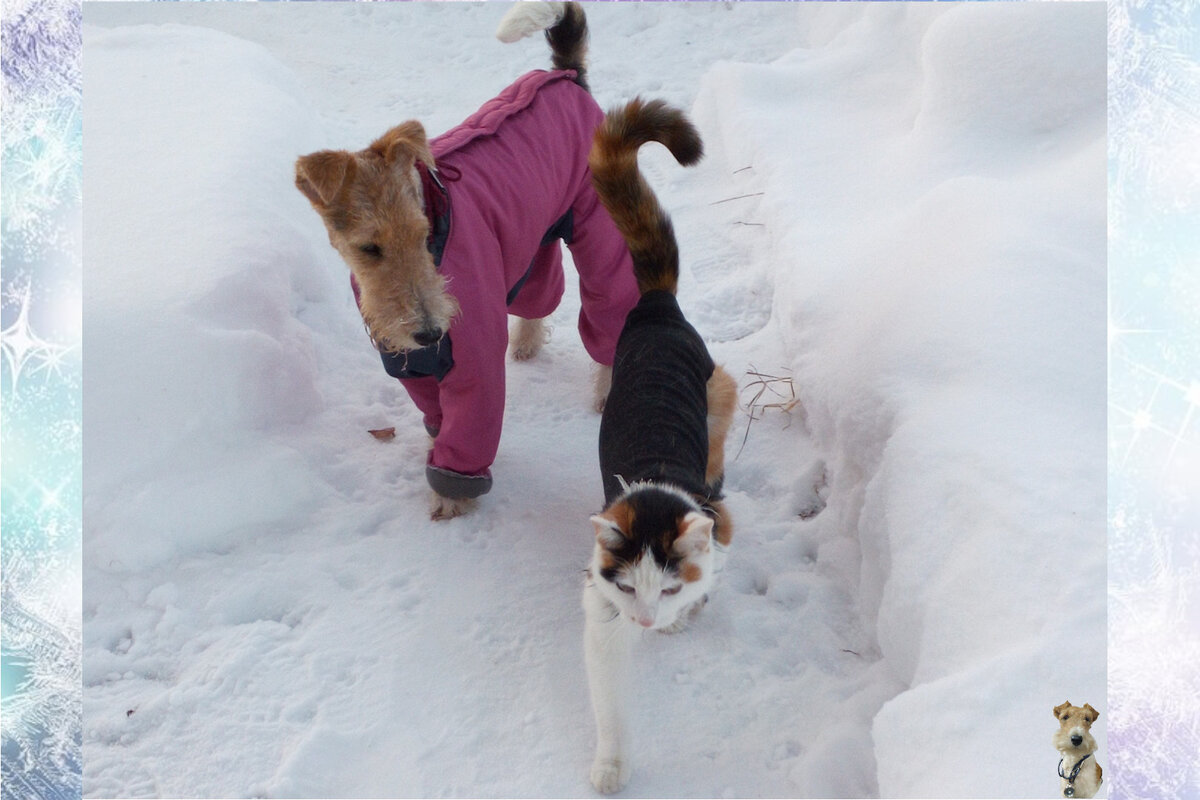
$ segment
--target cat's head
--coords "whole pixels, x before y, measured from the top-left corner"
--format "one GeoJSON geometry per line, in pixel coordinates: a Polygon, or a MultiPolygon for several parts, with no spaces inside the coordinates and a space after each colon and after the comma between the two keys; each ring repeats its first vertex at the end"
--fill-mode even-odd
{"type": "Polygon", "coordinates": [[[591,570],[595,586],[623,617],[643,627],[660,629],[672,626],[684,611],[703,598],[713,581],[712,520],[686,492],[659,484],[636,484],[600,514],[590,517],[597,535],[591,570]]]}

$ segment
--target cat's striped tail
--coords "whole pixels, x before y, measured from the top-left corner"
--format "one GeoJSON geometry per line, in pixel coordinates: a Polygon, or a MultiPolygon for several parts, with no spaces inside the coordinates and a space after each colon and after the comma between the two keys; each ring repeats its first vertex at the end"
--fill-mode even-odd
{"type": "Polygon", "coordinates": [[[626,241],[631,253],[638,287],[642,294],[657,289],[675,293],[678,281],[679,265],[678,247],[669,215],[665,212],[639,170],[637,156],[640,146],[652,140],[664,144],[681,165],[688,166],[698,163],[704,152],[698,132],[682,112],[659,100],[644,101],[637,97],[623,107],[610,111],[595,135],[589,158],[593,186],[626,241]]]}

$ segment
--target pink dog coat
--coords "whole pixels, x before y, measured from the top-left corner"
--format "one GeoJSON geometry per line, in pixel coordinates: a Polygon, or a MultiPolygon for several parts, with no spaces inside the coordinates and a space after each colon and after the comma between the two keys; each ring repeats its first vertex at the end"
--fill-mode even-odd
{"type": "Polygon", "coordinates": [[[436,436],[427,466],[427,479],[438,493],[448,497],[476,497],[491,489],[490,467],[498,450],[505,400],[505,355],[508,340],[507,313],[531,319],[549,316],[559,304],[565,288],[559,237],[567,243],[579,274],[581,306],[578,326],[585,349],[596,362],[611,366],[617,341],[626,316],[639,299],[628,247],[592,188],[587,160],[595,131],[604,115],[589,93],[573,82],[574,71],[536,71],[525,74],[457,127],[430,141],[438,176],[425,176],[427,214],[431,216],[430,250],[461,310],[441,342],[423,350],[382,355],[386,369],[401,381],[424,416],[426,428],[436,436]]]}

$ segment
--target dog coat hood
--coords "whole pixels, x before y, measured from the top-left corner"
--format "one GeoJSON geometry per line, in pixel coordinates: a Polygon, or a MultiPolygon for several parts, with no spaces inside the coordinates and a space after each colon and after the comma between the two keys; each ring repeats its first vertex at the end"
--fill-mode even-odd
{"type": "Polygon", "coordinates": [[[594,133],[604,115],[588,92],[573,83],[574,71],[534,71],[524,75],[461,124],[429,142],[448,204],[449,223],[442,241],[430,243],[441,248],[440,270],[461,310],[441,343],[423,351],[382,355],[386,369],[401,380],[436,436],[426,473],[436,491],[448,497],[473,497],[490,490],[490,468],[498,449],[504,409],[508,313],[531,319],[548,316],[558,305],[565,287],[558,237],[567,243],[579,274],[581,308],[578,324],[584,347],[597,363],[611,364],[622,323],[639,298],[627,246],[593,190],[586,161],[594,133]]]}
{"type": "Polygon", "coordinates": [[[622,479],[629,484],[644,480],[670,483],[702,498],[708,494],[705,478],[708,454],[707,383],[715,368],[702,338],[684,317],[673,294],[658,290],[647,293],[629,314],[617,346],[611,390],[605,406],[600,428],[599,451],[606,506],[623,494],[622,479]]]}

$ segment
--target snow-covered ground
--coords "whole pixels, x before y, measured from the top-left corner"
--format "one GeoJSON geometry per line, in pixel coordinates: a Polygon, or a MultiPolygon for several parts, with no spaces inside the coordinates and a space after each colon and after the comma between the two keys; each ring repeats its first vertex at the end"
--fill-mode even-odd
{"type": "MultiPolygon", "coordinates": [[[[590,5],[592,90],[605,108],[642,93],[689,109],[707,143],[707,160],[683,171],[659,147],[646,148],[642,165],[676,223],[684,262],[680,302],[715,354],[741,380],[746,410],[731,435],[727,488],[738,531],[724,575],[698,622],[681,636],[648,635],[639,648],[633,796],[1050,796],[1058,793],[1051,708],[1066,700],[1100,709],[1098,761],[1105,766],[1105,9],[1103,4],[678,4],[590,5]]],[[[291,176],[296,156],[325,147],[359,149],[396,122],[418,117],[433,135],[450,127],[524,71],[548,65],[543,41],[495,42],[503,4],[131,4],[85,7],[85,218],[84,793],[88,796],[586,796],[593,733],[583,668],[579,592],[601,494],[587,360],[573,325],[579,304],[570,287],[544,354],[509,369],[509,401],[493,491],[472,516],[435,524],[427,518],[421,418],[366,341],[341,262],[291,176]],[[397,438],[379,442],[366,431],[391,425],[397,438]]]]}

